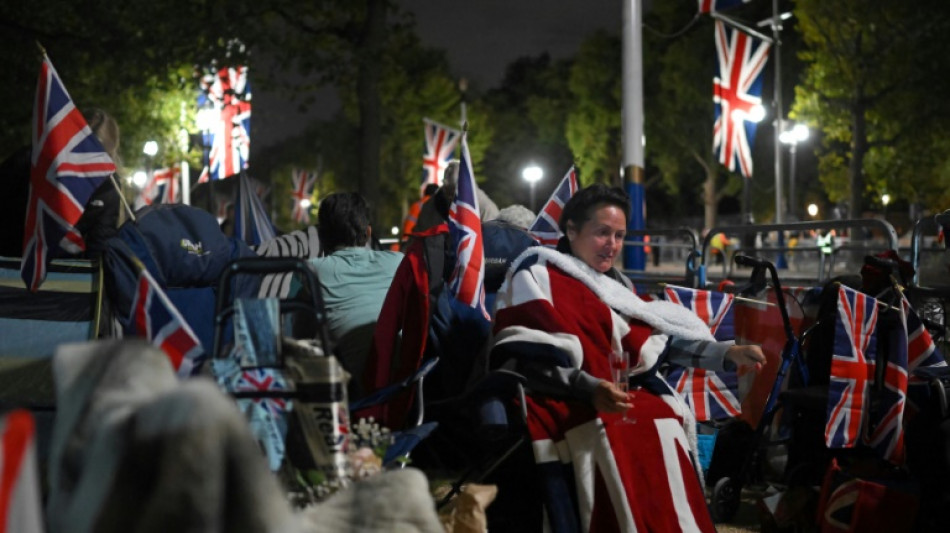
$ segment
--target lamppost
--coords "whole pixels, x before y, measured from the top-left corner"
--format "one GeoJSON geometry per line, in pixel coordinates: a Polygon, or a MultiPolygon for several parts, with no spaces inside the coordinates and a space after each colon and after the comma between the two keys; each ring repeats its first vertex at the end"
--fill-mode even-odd
{"type": "Polygon", "coordinates": [[[529,207],[532,211],[536,211],[535,206],[535,184],[543,178],[543,170],[538,166],[533,164],[523,168],[522,175],[523,179],[529,183],[530,191],[530,196],[529,207]]]}
{"type": "Polygon", "coordinates": [[[887,216],[887,208],[889,203],[891,199],[890,195],[887,193],[883,193],[881,196],[881,201],[883,208],[883,216],[886,222],[887,216]]]}
{"type": "Polygon", "coordinates": [[[796,193],[796,158],[797,144],[808,139],[810,133],[808,128],[803,124],[796,124],[795,126],[787,130],[781,132],[779,139],[781,143],[789,145],[790,156],[789,171],[789,198],[788,209],[791,216],[798,219],[798,213],[796,193]]]}
{"type": "Polygon", "coordinates": [[[813,203],[812,203],[807,206],[807,212],[809,216],[813,217],[813,218],[817,216],[819,209],[817,205],[813,203]]]}

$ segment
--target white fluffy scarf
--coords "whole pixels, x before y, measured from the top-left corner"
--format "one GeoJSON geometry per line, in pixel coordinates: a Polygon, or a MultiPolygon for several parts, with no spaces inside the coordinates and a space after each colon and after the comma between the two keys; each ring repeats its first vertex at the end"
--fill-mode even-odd
{"type": "Polygon", "coordinates": [[[528,248],[512,262],[505,284],[509,283],[512,275],[524,261],[536,256],[538,264],[552,264],[584,284],[612,309],[625,317],[640,320],[648,324],[661,333],[691,340],[715,340],[706,324],[694,313],[682,306],[663,300],[644,301],[628,288],[606,275],[595,270],[578,258],[562,253],[550,248],[537,246],[528,248]]]}

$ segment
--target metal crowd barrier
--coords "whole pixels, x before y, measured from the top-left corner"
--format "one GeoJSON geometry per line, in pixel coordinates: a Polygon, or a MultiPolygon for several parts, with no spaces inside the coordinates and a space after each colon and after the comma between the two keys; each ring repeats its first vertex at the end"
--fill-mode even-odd
{"type": "MultiPolygon", "coordinates": [[[[711,251],[710,243],[715,236],[722,233],[731,238],[737,235],[745,236],[773,232],[787,234],[820,231],[826,233],[831,230],[841,231],[849,230],[848,244],[835,244],[830,254],[825,254],[820,246],[793,247],[782,244],[784,240],[779,240],[780,246],[760,247],[753,249],[740,247],[733,252],[753,255],[776,254],[776,265],[782,264],[789,253],[803,253],[814,252],[818,254],[817,268],[814,275],[805,276],[808,282],[818,284],[833,276],[838,258],[846,254],[861,254],[874,253],[887,249],[899,250],[898,236],[892,225],[882,219],[868,219],[793,222],[780,224],[740,225],[732,226],[718,226],[710,229],[703,240],[700,252],[700,264],[697,270],[697,285],[705,288],[710,271],[708,264],[711,251]],[[875,229],[879,237],[874,239],[875,229]],[[873,237],[864,237],[865,232],[873,237]]],[[[733,277],[731,257],[724,257],[722,279],[733,277]]]]}
{"type": "Polygon", "coordinates": [[[685,226],[680,228],[664,229],[628,230],[623,246],[650,247],[651,253],[646,262],[654,261],[658,262],[663,255],[676,255],[670,259],[675,263],[681,260],[683,265],[682,275],[676,270],[643,270],[623,269],[623,273],[632,280],[639,290],[646,288],[651,289],[665,283],[691,287],[696,287],[696,263],[700,255],[698,250],[699,236],[695,230],[685,226]]]}

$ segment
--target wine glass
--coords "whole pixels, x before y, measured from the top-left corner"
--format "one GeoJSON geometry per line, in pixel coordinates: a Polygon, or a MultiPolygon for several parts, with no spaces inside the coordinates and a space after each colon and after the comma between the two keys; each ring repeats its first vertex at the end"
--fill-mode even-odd
{"type": "MultiPolygon", "coordinates": [[[[609,360],[612,376],[612,380],[617,388],[628,396],[628,401],[632,402],[633,398],[629,391],[629,366],[630,360],[628,351],[622,350],[618,351],[611,351],[609,360]]],[[[628,410],[625,410],[620,422],[625,423],[636,423],[636,420],[628,416],[628,410]]]]}

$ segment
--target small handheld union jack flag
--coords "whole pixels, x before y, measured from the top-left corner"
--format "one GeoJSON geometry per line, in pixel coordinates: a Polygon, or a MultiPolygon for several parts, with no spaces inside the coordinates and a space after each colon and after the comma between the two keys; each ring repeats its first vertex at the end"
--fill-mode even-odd
{"type": "Polygon", "coordinates": [[[27,208],[21,276],[28,288],[35,292],[45,279],[49,262],[59,256],[78,253],[85,249],[85,242],[75,226],[93,192],[116,171],[115,164],[100,143],[71,99],[49,59],[44,55],[36,92],[33,122],[30,191],[27,208]]]}
{"type": "Polygon", "coordinates": [[[135,297],[132,303],[132,314],[130,322],[135,328],[135,333],[160,348],[165,352],[180,379],[190,376],[204,352],[199,340],[177,309],[143,265],[137,265],[139,275],[135,297]]]}
{"type": "Polygon", "coordinates": [[[461,137],[461,132],[428,119],[424,119],[425,149],[422,166],[423,170],[421,188],[431,183],[441,185],[444,171],[452,157],[461,137]]]}
{"type": "Polygon", "coordinates": [[[830,448],[852,448],[861,437],[867,407],[869,386],[873,378],[876,353],[876,329],[878,318],[877,302],[874,298],[843,286],[838,291],[837,313],[835,317],[835,330],[825,433],[826,445],[830,448]]]}
{"type": "Polygon", "coordinates": [[[478,310],[486,319],[490,318],[485,308],[484,269],[484,253],[481,224],[474,177],[471,160],[464,132],[461,139],[461,153],[456,197],[450,208],[449,221],[450,231],[456,252],[456,262],[449,281],[449,289],[456,299],[464,305],[478,310]]]}
{"type": "Polygon", "coordinates": [[[752,156],[751,147],[754,140],[756,122],[748,120],[761,101],[762,75],[767,62],[770,45],[755,39],[741,31],[729,29],[722,21],[717,20],[715,26],[715,38],[717,58],[717,71],[714,80],[714,93],[715,113],[713,150],[719,161],[731,171],[739,171],[746,179],[752,176],[752,156]]]}
{"type": "Polygon", "coordinates": [[[577,191],[579,187],[575,166],[572,165],[541,210],[528,230],[540,243],[546,246],[556,246],[558,240],[562,235],[558,226],[559,220],[564,206],[577,191]]]}
{"type": "Polygon", "coordinates": [[[317,178],[317,174],[297,169],[294,169],[292,174],[293,190],[292,194],[294,203],[292,218],[297,224],[309,224],[310,220],[309,211],[309,202],[313,192],[313,186],[317,178]]]}

